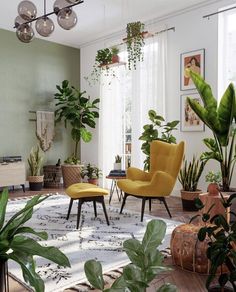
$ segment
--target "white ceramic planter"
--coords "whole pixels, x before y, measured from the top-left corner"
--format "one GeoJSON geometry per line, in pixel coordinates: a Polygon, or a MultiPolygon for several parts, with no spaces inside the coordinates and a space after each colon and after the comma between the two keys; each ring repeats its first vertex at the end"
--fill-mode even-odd
{"type": "Polygon", "coordinates": [[[114,170],[121,170],[121,163],[114,163],[114,170]]]}

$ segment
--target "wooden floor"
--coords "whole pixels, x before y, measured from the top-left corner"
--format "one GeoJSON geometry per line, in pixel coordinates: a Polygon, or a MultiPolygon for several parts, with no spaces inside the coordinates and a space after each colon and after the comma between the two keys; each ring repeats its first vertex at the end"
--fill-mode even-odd
{"type": "MultiPolygon", "coordinates": [[[[205,284],[206,276],[190,272],[184,271],[172,265],[171,258],[167,258],[165,261],[166,264],[171,266],[173,269],[172,271],[167,273],[163,273],[154,280],[148,289],[148,292],[153,292],[164,283],[168,282],[176,285],[179,292],[183,292],[194,291],[199,292],[206,291],[205,284]]],[[[166,200],[173,218],[171,219],[187,223],[191,217],[196,213],[192,212],[186,212],[182,210],[181,201],[179,198],[174,197],[170,197],[166,200]]],[[[64,189],[59,189],[55,190],[51,189],[45,189],[40,192],[27,191],[24,193],[18,190],[10,192],[10,198],[18,198],[28,196],[30,196],[41,193],[59,193],[64,191],[64,189]]],[[[148,210],[148,203],[145,211],[151,215],[156,216],[163,218],[169,218],[167,213],[163,204],[158,201],[154,201],[152,205],[152,210],[150,213],[148,210]]],[[[128,197],[125,207],[127,209],[136,211],[140,212],[141,206],[141,200],[132,197],[128,197]]],[[[10,282],[11,287],[10,292],[22,292],[27,290],[12,279],[10,282]]],[[[115,193],[114,194],[111,203],[112,206],[119,207],[121,203],[119,202],[115,193]]],[[[67,289],[66,292],[75,291],[67,289]]],[[[107,199],[107,205],[108,203],[108,197],[107,199]]]]}

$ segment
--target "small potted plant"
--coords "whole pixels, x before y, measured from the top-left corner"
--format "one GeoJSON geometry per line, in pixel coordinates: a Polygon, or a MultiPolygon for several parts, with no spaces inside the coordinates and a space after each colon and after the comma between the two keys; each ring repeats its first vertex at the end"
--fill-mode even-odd
{"type": "Polygon", "coordinates": [[[41,151],[39,145],[32,147],[28,160],[30,175],[28,176],[29,186],[30,190],[35,191],[39,191],[42,189],[43,185],[43,180],[44,176],[40,174],[42,173],[41,172],[43,164],[44,155],[41,151]]]}
{"type": "Polygon", "coordinates": [[[81,172],[81,176],[83,179],[86,178],[88,183],[89,183],[93,184],[98,185],[98,179],[101,177],[102,173],[100,169],[96,166],[89,163],[87,165],[83,166],[81,172]]]}
{"type": "MultiPolygon", "coordinates": [[[[226,219],[224,214],[217,214],[212,217],[210,214],[210,208],[207,212],[202,214],[202,220],[204,224],[199,230],[198,234],[198,238],[201,242],[208,238],[208,247],[206,253],[208,258],[210,262],[210,270],[209,275],[207,279],[206,284],[207,291],[213,292],[214,291],[218,292],[225,291],[236,291],[236,251],[235,253],[236,230],[235,225],[236,227],[235,219],[229,222],[226,219]],[[212,281],[214,280],[217,275],[218,279],[218,285],[212,285],[212,281]],[[228,282],[231,284],[232,288],[227,286],[228,282]]],[[[232,194],[229,198],[225,198],[219,190],[221,202],[225,212],[231,207],[233,201],[236,197],[236,193],[232,194]]],[[[195,202],[198,210],[202,210],[205,206],[200,199],[196,199],[195,202]]],[[[195,219],[199,215],[195,215],[191,220],[195,219]]],[[[235,213],[231,212],[234,217],[235,213]]]]}
{"type": "Polygon", "coordinates": [[[208,191],[210,195],[218,195],[219,193],[219,185],[221,182],[222,181],[221,172],[217,172],[209,171],[205,177],[207,183],[208,181],[209,183],[207,190],[208,191]]]}
{"type": "Polygon", "coordinates": [[[204,168],[205,164],[205,162],[198,159],[194,156],[193,155],[192,161],[188,162],[189,161],[185,160],[183,166],[180,171],[178,178],[178,179],[182,186],[181,195],[183,209],[187,211],[196,211],[197,209],[195,205],[194,199],[197,198],[202,191],[197,188],[199,180],[204,168]]]}
{"type": "Polygon", "coordinates": [[[119,63],[120,59],[118,53],[119,55],[119,49],[115,46],[111,48],[112,58],[112,64],[115,63],[119,63]]]}
{"type": "Polygon", "coordinates": [[[118,155],[115,156],[114,170],[121,170],[122,166],[121,168],[121,163],[122,157],[118,155]]]}

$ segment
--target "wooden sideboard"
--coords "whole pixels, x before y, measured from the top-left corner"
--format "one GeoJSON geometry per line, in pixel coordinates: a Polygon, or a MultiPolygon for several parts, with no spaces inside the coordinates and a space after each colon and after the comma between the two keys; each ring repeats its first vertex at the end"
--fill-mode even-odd
{"type": "Polygon", "coordinates": [[[3,164],[5,163],[0,164],[0,187],[13,186],[13,187],[16,185],[21,185],[23,189],[24,192],[25,190],[25,177],[26,179],[25,170],[25,163],[23,162],[13,162],[15,163],[11,163],[3,164]]]}

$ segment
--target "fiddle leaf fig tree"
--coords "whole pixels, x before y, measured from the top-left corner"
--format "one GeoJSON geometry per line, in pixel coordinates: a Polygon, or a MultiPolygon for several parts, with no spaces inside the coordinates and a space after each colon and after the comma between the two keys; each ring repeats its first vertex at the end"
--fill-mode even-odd
{"type": "Polygon", "coordinates": [[[73,86],[70,86],[68,80],[64,80],[61,86],[57,85],[56,87],[58,91],[54,96],[57,101],[56,106],[57,108],[55,112],[56,122],[57,123],[63,120],[66,128],[68,122],[71,127],[71,136],[75,143],[75,147],[73,157],[78,158],[78,146],[81,139],[85,142],[90,142],[92,138],[92,133],[88,129],[88,127],[95,128],[96,124],[96,120],[99,116],[98,108],[97,104],[99,103],[100,99],[98,98],[92,101],[91,102],[89,97],[85,97],[85,91],[82,92],[78,89],[73,86]]]}
{"type": "Polygon", "coordinates": [[[172,135],[172,131],[177,129],[176,127],[179,123],[179,121],[175,120],[171,122],[165,122],[165,119],[161,116],[157,114],[155,110],[149,110],[148,115],[151,122],[151,124],[147,124],[143,126],[144,131],[143,132],[139,139],[140,140],[144,141],[142,144],[141,148],[142,152],[146,155],[146,159],[144,161],[144,170],[149,170],[150,164],[150,143],[154,140],[158,140],[163,141],[168,143],[172,143],[176,144],[176,138],[172,135]]]}
{"type": "Polygon", "coordinates": [[[200,95],[204,105],[199,104],[196,100],[189,97],[187,99],[190,106],[199,117],[212,131],[214,138],[207,138],[203,140],[204,143],[210,151],[206,151],[201,155],[201,159],[207,162],[209,159],[213,159],[219,162],[221,170],[223,191],[229,191],[234,168],[236,160],[235,137],[236,133],[235,129],[232,129],[233,119],[236,118],[235,90],[232,83],[229,85],[221,99],[219,104],[217,107],[217,101],[213,95],[211,88],[199,74],[190,71],[190,75],[200,95]]]}

